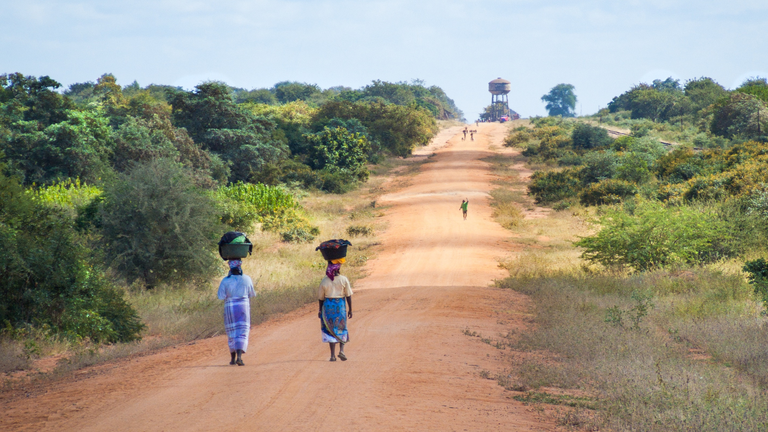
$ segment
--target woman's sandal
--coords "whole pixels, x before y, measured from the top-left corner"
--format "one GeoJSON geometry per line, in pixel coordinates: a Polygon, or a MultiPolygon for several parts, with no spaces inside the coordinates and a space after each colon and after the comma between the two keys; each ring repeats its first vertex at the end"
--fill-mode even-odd
{"type": "Polygon", "coordinates": [[[342,361],[346,361],[347,359],[346,355],[342,352],[341,351],[338,355],[338,358],[342,361]]]}
{"type": "Polygon", "coordinates": [[[336,357],[331,357],[329,361],[334,362],[336,361],[336,357]]]}
{"type": "Polygon", "coordinates": [[[243,363],[242,359],[238,359],[236,362],[237,365],[240,366],[244,366],[244,361],[243,363]]]}

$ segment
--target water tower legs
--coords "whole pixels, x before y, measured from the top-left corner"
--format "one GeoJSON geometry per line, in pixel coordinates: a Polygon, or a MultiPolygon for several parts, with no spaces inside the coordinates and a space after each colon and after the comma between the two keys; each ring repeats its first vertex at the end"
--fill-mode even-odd
{"type": "Polygon", "coordinates": [[[492,94],[491,111],[490,121],[498,121],[503,116],[509,115],[510,111],[508,104],[508,94],[492,94]]]}

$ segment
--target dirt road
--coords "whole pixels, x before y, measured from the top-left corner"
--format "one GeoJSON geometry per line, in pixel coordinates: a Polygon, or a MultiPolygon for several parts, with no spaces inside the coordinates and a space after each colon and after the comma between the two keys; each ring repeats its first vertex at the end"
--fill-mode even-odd
{"type": "Polygon", "coordinates": [[[328,362],[328,348],[320,342],[320,329],[314,304],[252,329],[246,367],[229,366],[225,337],[212,338],[136,359],[127,359],[83,370],[72,377],[6,403],[0,415],[0,430],[136,431],[368,431],[417,430],[444,431],[549,430],[553,428],[536,417],[535,412],[511,399],[495,381],[481,378],[481,371],[499,372],[510,366],[504,352],[462,333],[465,328],[490,337],[524,325],[520,318],[527,307],[526,299],[513,292],[488,287],[493,279],[505,276],[496,261],[507,253],[508,233],[492,221],[487,199],[491,176],[482,158],[489,155],[489,145],[499,145],[507,128],[498,124],[481,124],[473,141],[444,133],[420,157],[436,152],[405,187],[379,199],[389,228],[380,237],[382,245],[377,258],[368,263],[368,276],[356,283],[347,362],[328,362]],[[464,222],[459,208],[462,198],[469,198],[469,218],[464,222]]]}

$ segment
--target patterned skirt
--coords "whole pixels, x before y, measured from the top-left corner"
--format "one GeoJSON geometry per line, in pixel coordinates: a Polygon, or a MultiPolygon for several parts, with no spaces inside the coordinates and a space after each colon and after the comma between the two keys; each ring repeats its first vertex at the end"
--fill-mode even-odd
{"type": "Polygon", "coordinates": [[[235,298],[227,299],[225,303],[224,319],[225,323],[225,328],[228,338],[228,345],[231,353],[239,349],[245,352],[247,351],[250,328],[250,306],[248,297],[241,298],[235,298]]]}
{"type": "Polygon", "coordinates": [[[321,321],[322,339],[322,343],[345,343],[349,341],[349,336],[347,328],[347,322],[346,303],[344,298],[325,298],[323,305],[323,317],[321,321]]]}

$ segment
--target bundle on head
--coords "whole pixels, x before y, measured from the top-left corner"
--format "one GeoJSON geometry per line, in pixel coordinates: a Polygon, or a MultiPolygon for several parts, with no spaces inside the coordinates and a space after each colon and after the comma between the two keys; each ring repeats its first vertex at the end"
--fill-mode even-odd
{"type": "Polygon", "coordinates": [[[332,239],[322,243],[315,249],[321,252],[325,260],[332,264],[333,261],[340,260],[337,264],[344,263],[343,259],[346,257],[347,247],[353,245],[349,241],[342,239],[332,239]]]}

